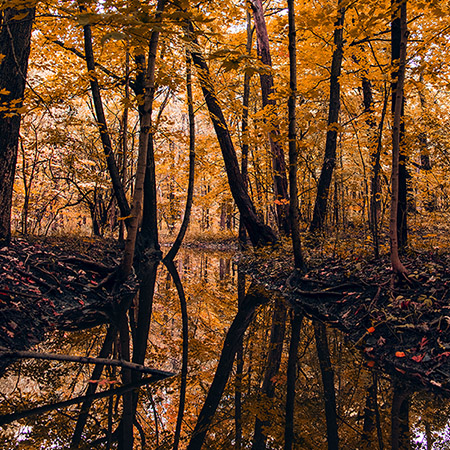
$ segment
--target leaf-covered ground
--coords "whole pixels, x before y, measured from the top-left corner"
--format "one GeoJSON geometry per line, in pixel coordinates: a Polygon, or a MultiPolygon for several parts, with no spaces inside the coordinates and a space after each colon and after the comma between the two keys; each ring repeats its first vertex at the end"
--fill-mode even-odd
{"type": "MultiPolygon", "coordinates": [[[[408,278],[393,285],[389,262],[386,258],[376,261],[353,258],[318,260],[305,275],[292,271],[292,258],[288,249],[284,247],[243,258],[245,270],[268,289],[280,291],[293,306],[342,330],[353,344],[366,355],[368,366],[391,372],[404,374],[417,389],[423,385],[450,396],[450,254],[433,252],[411,253],[403,258],[410,274],[408,278]]],[[[0,264],[3,269],[0,280],[0,347],[15,350],[24,349],[40,341],[47,330],[84,328],[108,321],[113,313],[112,294],[106,289],[97,287],[119,262],[120,249],[114,242],[83,240],[48,241],[44,242],[14,239],[10,247],[0,248],[0,264]]]]}
{"type": "Polygon", "coordinates": [[[106,321],[110,318],[113,303],[111,294],[106,288],[98,288],[99,283],[112,272],[118,261],[119,248],[112,242],[89,240],[76,240],[66,239],[57,241],[49,240],[40,242],[36,240],[14,239],[9,247],[0,248],[0,265],[2,269],[0,277],[0,347],[15,350],[25,349],[43,339],[45,332],[54,329],[80,329],[90,327],[106,321]]]}
{"type": "Polygon", "coordinates": [[[414,389],[426,387],[450,396],[450,254],[424,253],[410,253],[402,258],[409,272],[408,280],[393,280],[388,258],[366,261],[353,258],[344,260],[329,259],[313,267],[305,274],[293,273],[288,249],[264,255],[258,258],[251,257],[245,261],[247,271],[269,288],[279,290],[292,305],[314,318],[322,320],[344,332],[352,343],[367,356],[367,366],[406,376],[414,389]]]}

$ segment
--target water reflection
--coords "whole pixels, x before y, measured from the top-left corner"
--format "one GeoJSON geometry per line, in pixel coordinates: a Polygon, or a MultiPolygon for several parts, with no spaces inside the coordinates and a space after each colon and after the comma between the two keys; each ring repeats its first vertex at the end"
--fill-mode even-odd
{"type": "Polygon", "coordinates": [[[439,401],[426,392],[411,392],[401,379],[368,368],[366,360],[337,332],[289,310],[283,302],[249,280],[226,253],[184,251],[172,267],[154,263],[143,273],[141,291],[132,305],[123,305],[115,311],[113,323],[77,332],[55,331],[34,350],[41,352],[127,360],[156,369],[172,372],[177,375],[158,381],[138,371],[110,366],[24,359],[9,367],[0,382],[2,401],[0,405],[0,449],[95,448],[148,449],[189,448],[229,449],[233,448],[308,449],[397,449],[431,450],[449,448],[450,434],[447,402],[439,401]]]}

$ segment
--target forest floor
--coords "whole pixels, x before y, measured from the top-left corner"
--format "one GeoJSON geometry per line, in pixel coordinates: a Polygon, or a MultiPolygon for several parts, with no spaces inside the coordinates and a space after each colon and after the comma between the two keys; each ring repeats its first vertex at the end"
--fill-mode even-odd
{"type": "MultiPolygon", "coordinates": [[[[450,392],[450,253],[440,253],[435,250],[409,253],[402,258],[408,270],[408,278],[393,282],[388,258],[376,260],[356,256],[327,258],[322,255],[310,260],[310,269],[306,274],[293,271],[291,254],[288,244],[246,255],[242,259],[245,271],[270,290],[279,292],[296,308],[343,331],[351,343],[366,355],[368,367],[399,374],[409,379],[414,389],[427,388],[448,396],[450,392]]],[[[39,240],[15,238],[9,247],[0,248],[0,265],[3,269],[0,280],[0,352],[27,349],[44,338],[45,333],[54,329],[71,330],[86,328],[111,320],[113,304],[111,293],[99,285],[119,262],[121,250],[115,241],[73,238],[39,240]]],[[[225,241],[219,245],[218,249],[237,249],[236,242],[225,241]]],[[[0,359],[0,371],[9,361],[0,359]]],[[[201,243],[200,247],[207,249],[214,245],[201,243]]]]}

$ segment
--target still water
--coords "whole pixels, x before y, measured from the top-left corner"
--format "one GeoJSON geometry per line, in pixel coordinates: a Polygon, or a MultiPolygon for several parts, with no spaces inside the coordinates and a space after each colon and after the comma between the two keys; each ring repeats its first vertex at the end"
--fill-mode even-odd
{"type": "MultiPolygon", "coordinates": [[[[176,260],[176,272],[170,273],[162,264],[158,264],[155,285],[152,273],[145,277],[139,300],[129,311],[126,321],[114,324],[119,331],[110,344],[112,358],[119,359],[130,357],[149,368],[169,372],[174,375],[157,381],[148,375],[108,365],[99,376],[93,374],[94,366],[74,362],[25,359],[10,366],[0,380],[0,449],[130,448],[154,450],[158,449],[187,448],[216,371],[227,332],[237,313],[239,301],[252,283],[241,274],[231,254],[185,249],[176,260]],[[78,398],[95,392],[103,398],[78,398]],[[24,412],[21,418],[10,414],[24,412]],[[175,283],[178,274],[181,284],[175,283]]],[[[426,392],[409,392],[402,386],[401,379],[394,380],[388,375],[371,370],[362,356],[335,330],[327,328],[327,338],[334,389],[337,439],[330,438],[330,425],[325,406],[323,375],[319,361],[314,326],[307,317],[301,323],[297,356],[294,414],[294,449],[388,449],[393,447],[426,450],[450,449],[449,403],[426,392]],[[400,436],[393,440],[392,433],[400,436]]],[[[291,329],[288,311],[279,368],[269,380],[273,388],[272,394],[262,393],[267,365],[275,300],[268,298],[252,317],[238,354],[241,365],[235,363],[206,434],[202,449],[252,448],[256,417],[261,421],[267,449],[283,449],[285,440],[285,413],[288,357],[291,329]]],[[[55,331],[32,350],[43,353],[97,357],[104,351],[108,328],[107,324],[95,328],[75,332],[55,331]]]]}

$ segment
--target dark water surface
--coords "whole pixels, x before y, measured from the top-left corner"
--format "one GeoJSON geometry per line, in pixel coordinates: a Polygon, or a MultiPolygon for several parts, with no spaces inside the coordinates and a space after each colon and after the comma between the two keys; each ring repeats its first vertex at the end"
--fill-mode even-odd
{"type": "MultiPolygon", "coordinates": [[[[241,294],[251,285],[239,272],[231,254],[188,250],[180,254],[175,265],[181,281],[187,309],[188,352],[186,385],[182,389],[183,353],[187,349],[183,334],[183,311],[174,277],[162,264],[158,265],[154,290],[152,270],[145,276],[138,304],[130,310],[127,321],[114,324],[121,331],[111,344],[114,359],[127,358],[127,350],[133,360],[151,368],[174,373],[171,377],[156,381],[147,375],[115,367],[106,367],[100,377],[93,379],[93,365],[62,361],[24,359],[10,366],[0,381],[0,449],[128,448],[143,449],[174,449],[174,437],[179,434],[179,449],[187,447],[214,376],[227,332],[238,311],[238,281],[241,294]],[[80,403],[57,405],[85,394],[94,387],[104,397],[91,400],[78,442],[74,437],[75,430],[80,431],[80,403]],[[180,392],[185,392],[184,415],[179,414],[180,392]],[[4,415],[24,412],[23,417],[4,415]]],[[[367,361],[335,330],[327,329],[328,348],[334,384],[338,437],[338,441],[332,443],[327,425],[323,384],[312,321],[304,318],[300,331],[294,415],[294,449],[376,449],[407,448],[425,450],[450,449],[449,405],[447,399],[438,399],[426,392],[410,392],[402,385],[401,374],[396,379],[367,367],[367,361]]],[[[256,416],[263,422],[268,449],[284,449],[287,368],[290,333],[290,321],[288,312],[280,369],[270,380],[274,387],[273,399],[261,394],[269,349],[273,312],[275,301],[269,298],[259,309],[247,329],[243,343],[243,372],[237,376],[235,363],[202,448],[209,449],[252,448],[256,416]],[[236,395],[238,399],[238,415],[236,428],[236,395]]],[[[98,357],[104,344],[108,328],[104,326],[72,333],[56,331],[32,350],[44,353],[98,357]]]]}

